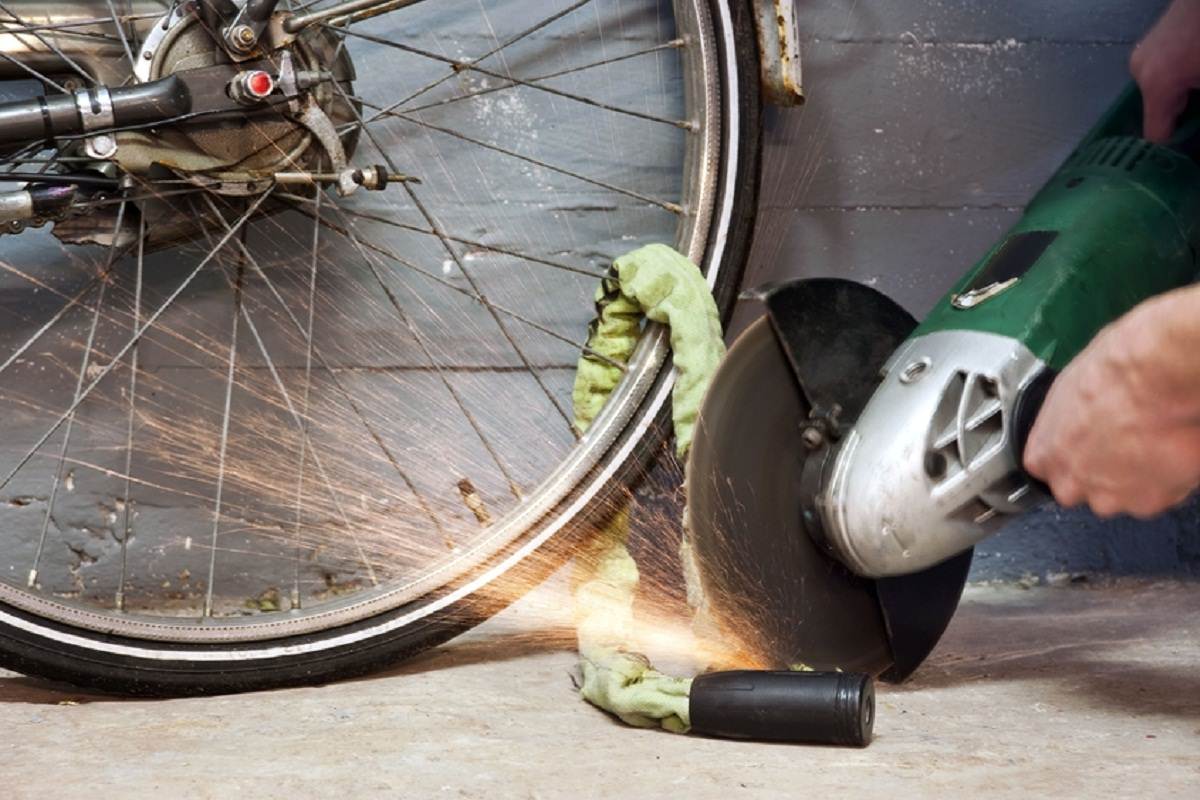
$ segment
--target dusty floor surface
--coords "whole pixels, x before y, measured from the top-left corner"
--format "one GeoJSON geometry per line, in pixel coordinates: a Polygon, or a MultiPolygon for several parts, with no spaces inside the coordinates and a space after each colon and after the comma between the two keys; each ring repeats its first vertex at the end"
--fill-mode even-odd
{"type": "Polygon", "coordinates": [[[557,589],[550,585],[471,635],[378,677],[323,687],[228,697],[149,702],[89,696],[8,673],[0,674],[0,773],[7,798],[88,797],[290,798],[327,797],[611,798],[846,797],[883,793],[904,797],[1196,797],[1200,785],[1200,584],[1144,584],[1096,588],[972,588],[938,651],[908,686],[882,689],[875,743],[865,750],[762,745],[700,739],[625,728],[575,698],[570,679],[574,656],[561,645],[517,635],[541,618],[529,610],[557,589]]]}

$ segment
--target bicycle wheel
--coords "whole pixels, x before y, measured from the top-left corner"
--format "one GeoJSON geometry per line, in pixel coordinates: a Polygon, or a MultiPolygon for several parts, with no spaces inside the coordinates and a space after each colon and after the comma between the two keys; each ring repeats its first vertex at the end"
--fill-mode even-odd
{"type": "MultiPolygon", "coordinates": [[[[532,0],[390,4],[382,13],[322,18],[287,36],[284,20],[341,5],[284,1],[271,22],[270,75],[294,81],[289,103],[236,118],[188,116],[152,125],[109,124],[80,136],[16,143],[0,157],[12,191],[0,192],[0,214],[36,186],[71,198],[46,217],[4,217],[0,286],[6,321],[0,335],[0,660],[7,667],[89,686],[138,693],[222,692],[317,681],[364,672],[443,641],[489,616],[560,563],[589,515],[625,484],[664,436],[671,379],[664,332],[650,325],[607,408],[583,437],[572,428],[570,389],[599,277],[614,257],[642,243],[667,240],[701,264],[725,312],[736,294],[754,213],[758,149],[757,55],[747,6],[715,0],[564,0],[551,10],[532,0]]],[[[0,20],[2,99],[157,81],[224,62],[206,8],[155,0],[94,4],[8,0],[0,20]]]]}

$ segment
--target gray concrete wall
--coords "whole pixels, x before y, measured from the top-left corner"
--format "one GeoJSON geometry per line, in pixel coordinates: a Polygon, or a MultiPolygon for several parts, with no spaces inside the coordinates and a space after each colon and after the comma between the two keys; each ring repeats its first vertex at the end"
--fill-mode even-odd
{"type": "MultiPolygon", "coordinates": [[[[884,3],[814,0],[799,3],[809,103],[801,110],[770,110],[765,121],[765,169],[758,233],[746,281],[752,283],[793,277],[838,276],[865,281],[888,293],[918,315],[924,313],[956,277],[991,245],[1128,79],[1127,60],[1132,46],[1166,4],[1160,0],[1066,0],[1054,3],[1037,0],[900,0],[884,3]]],[[[1192,503],[1155,521],[1098,520],[1087,513],[1050,508],[1022,519],[977,548],[976,579],[1059,573],[1160,574],[1200,572],[1200,506],[1192,503]]],[[[739,329],[758,311],[740,307],[733,323],[739,329]]]]}

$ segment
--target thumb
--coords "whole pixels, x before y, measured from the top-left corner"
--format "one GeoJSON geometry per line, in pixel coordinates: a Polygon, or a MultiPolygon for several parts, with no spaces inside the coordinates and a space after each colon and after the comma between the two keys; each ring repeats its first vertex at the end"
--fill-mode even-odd
{"type": "Polygon", "coordinates": [[[1143,91],[1143,135],[1149,141],[1161,144],[1167,142],[1174,130],[1175,122],[1186,106],[1187,94],[1186,90],[1176,90],[1164,91],[1143,91]]]}
{"type": "Polygon", "coordinates": [[[1022,455],[1022,465],[1026,472],[1038,479],[1045,480],[1047,476],[1048,468],[1047,448],[1043,442],[1043,433],[1040,426],[1035,422],[1027,440],[1022,455]]]}
{"type": "Polygon", "coordinates": [[[1021,457],[1023,467],[1031,476],[1046,481],[1053,465],[1054,455],[1054,444],[1051,432],[1056,426],[1052,418],[1055,413],[1055,386],[1051,386],[1050,390],[1037,415],[1027,437],[1021,457]]]}

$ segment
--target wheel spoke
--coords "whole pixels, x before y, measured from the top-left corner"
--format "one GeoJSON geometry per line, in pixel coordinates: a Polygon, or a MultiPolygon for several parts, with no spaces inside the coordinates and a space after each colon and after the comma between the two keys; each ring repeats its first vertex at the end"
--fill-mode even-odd
{"type": "MultiPolygon", "coordinates": [[[[410,476],[400,465],[396,457],[375,428],[368,421],[357,400],[344,386],[312,338],[313,312],[315,305],[316,252],[314,247],[311,264],[309,319],[307,326],[302,325],[266,272],[248,250],[242,246],[242,254],[297,331],[305,337],[306,348],[305,384],[306,388],[305,403],[311,374],[311,359],[315,357],[318,363],[351,407],[360,422],[406,486],[412,493],[439,533],[443,531],[442,523],[410,476]]],[[[228,228],[229,224],[210,197],[205,197],[210,209],[223,226],[228,228]]],[[[318,240],[320,228],[326,226],[317,212],[313,215],[314,229],[314,242],[318,240]]],[[[306,412],[301,418],[306,422],[308,418],[306,412]]],[[[307,437],[307,427],[303,429],[307,437]]]]}
{"type": "Polygon", "coordinates": [[[298,32],[308,26],[329,20],[340,21],[348,24],[364,20],[419,4],[424,0],[347,0],[336,5],[298,17],[286,21],[285,29],[291,32],[298,32]]]}
{"type": "Polygon", "coordinates": [[[65,94],[69,92],[65,87],[34,68],[27,65],[19,59],[6,53],[0,52],[0,58],[22,70],[32,77],[52,87],[65,94]]]}
{"type": "MultiPolygon", "coordinates": [[[[372,565],[342,504],[340,496],[309,436],[307,417],[298,412],[269,352],[245,304],[239,301],[236,308],[262,357],[293,421],[297,426],[307,450],[311,454],[313,462],[334,506],[343,526],[354,542],[359,557],[366,569],[372,585],[378,585],[378,578],[372,565]]],[[[250,254],[244,242],[239,242],[239,264],[251,265],[260,276],[264,272],[250,254]]],[[[240,299],[241,287],[241,275],[240,270],[235,291],[240,299]]],[[[213,213],[224,223],[223,217],[216,207],[212,206],[213,213]]],[[[217,482],[219,487],[224,470],[223,459],[217,482]]],[[[206,616],[211,614],[211,605],[207,605],[206,616]]],[[[216,535],[214,530],[214,549],[216,535]]],[[[235,322],[235,334],[238,327],[235,322]]]]}
{"type": "MultiPolygon", "coordinates": [[[[599,269],[588,269],[493,245],[443,232],[443,236],[450,241],[475,249],[508,256],[532,263],[537,264],[599,280],[606,276],[606,271],[599,269]]],[[[378,215],[346,207],[339,207],[340,214],[427,236],[436,236],[437,232],[378,215]]],[[[279,198],[304,203],[312,202],[307,198],[291,194],[279,193],[279,198]]]]}
{"type": "Polygon", "coordinates": [[[99,384],[104,379],[187,288],[198,274],[210,263],[217,253],[253,215],[271,193],[270,188],[256,199],[234,226],[234,231],[226,234],[172,292],[125,344],[116,352],[112,359],[83,390],[73,402],[39,438],[0,482],[0,490],[6,487],[17,473],[77,409],[99,384]]]}
{"type": "Polygon", "coordinates": [[[511,348],[573,435],[580,436],[574,425],[572,418],[562,406],[560,401],[547,386],[542,375],[535,369],[524,351],[508,328],[496,306],[487,299],[478,283],[456,249],[442,232],[441,226],[420,200],[411,184],[406,182],[402,185],[430,228],[434,230],[447,253],[459,271],[467,281],[473,293],[487,310],[511,348]]]}
{"type": "MultiPolygon", "coordinates": [[[[73,411],[67,417],[62,441],[47,500],[47,506],[44,514],[32,564],[27,575],[27,587],[34,587],[37,581],[40,562],[44,549],[58,491],[64,476],[66,458],[74,428],[75,416],[73,411]]],[[[96,332],[105,295],[106,283],[102,283],[92,317],[79,370],[75,391],[75,403],[79,402],[85,379],[96,332]]]]}
{"type": "MultiPolygon", "coordinates": [[[[25,354],[31,346],[37,342],[83,299],[96,286],[103,283],[107,278],[107,271],[91,279],[86,285],[67,300],[46,323],[41,326],[0,364],[0,374],[2,374],[25,354]]],[[[46,289],[61,297],[61,293],[34,277],[0,261],[0,269],[19,276],[39,288],[46,289]]]]}
{"type": "MultiPolygon", "coordinates": [[[[15,20],[0,20],[0,35],[49,31],[69,30],[75,28],[103,25],[111,21],[112,17],[97,17],[91,18],[52,23],[43,23],[35,24],[21,23],[15,20]]],[[[161,18],[161,14],[131,14],[118,16],[122,23],[161,18]]],[[[117,41],[115,37],[92,32],[71,31],[72,36],[83,36],[100,37],[113,41],[117,41]]]]}
{"type": "MultiPolygon", "coordinates": [[[[74,60],[39,32],[30,30],[31,35],[52,52],[60,58],[80,76],[90,83],[94,84],[98,82],[96,78],[88,72],[74,60]]],[[[26,22],[22,18],[11,11],[4,3],[0,3],[0,11],[8,15],[11,21],[15,22],[22,26],[28,27],[26,22]]]]}
{"type": "MultiPolygon", "coordinates": [[[[463,63],[463,67],[475,65],[540,31],[551,24],[592,2],[592,0],[577,0],[573,4],[523,30],[485,53],[463,63]]],[[[389,112],[404,106],[446,82],[456,75],[458,71],[452,70],[447,74],[423,86],[385,109],[380,109],[375,116],[365,121],[369,123],[389,112]]]]}
{"type": "Polygon", "coordinates": [[[113,25],[117,32],[126,55],[131,67],[131,78],[136,71],[137,63],[133,53],[122,22],[119,18],[114,7],[112,0],[105,0],[111,15],[113,25]]]}
{"type": "Polygon", "coordinates": [[[356,531],[342,505],[341,494],[335,487],[317,451],[313,446],[305,420],[299,415],[269,353],[247,308],[243,305],[238,309],[251,334],[289,413],[300,432],[323,484],[330,496],[343,527],[353,541],[358,557],[367,571],[368,577],[372,585],[378,585],[379,581],[371,561],[367,556],[356,531]]]}
{"type": "MultiPolygon", "coordinates": [[[[71,411],[67,418],[57,461],[53,476],[32,565],[29,570],[27,578],[27,586],[32,587],[36,584],[41,558],[43,554],[59,488],[63,480],[67,455],[69,450],[76,417],[75,412],[71,411]]],[[[81,401],[81,395],[88,371],[106,293],[107,281],[102,281],[94,307],[76,382],[73,405],[77,407],[81,401]]],[[[111,268],[116,258],[116,235],[114,231],[114,244],[109,250],[106,267],[106,271],[111,268]]],[[[122,205],[118,212],[115,231],[120,231],[127,205],[122,205]]]]}
{"type": "Polygon", "coordinates": [[[313,358],[313,331],[315,319],[316,293],[321,226],[321,200],[324,192],[317,191],[315,198],[311,242],[307,304],[307,322],[303,331],[305,342],[305,368],[301,402],[302,432],[295,495],[294,550],[295,565],[291,595],[291,609],[301,608],[300,582],[301,554],[301,534],[304,510],[304,492],[308,437],[309,411],[313,358]]]}
{"type": "MultiPolygon", "coordinates": [[[[558,398],[549,389],[540,373],[534,369],[526,354],[507,327],[500,315],[484,295],[480,286],[466,266],[458,251],[447,237],[439,223],[418,196],[411,182],[405,181],[402,185],[410,200],[417,209],[428,227],[437,237],[445,251],[468,283],[472,291],[486,308],[508,343],[544,395],[561,417],[567,427],[576,437],[580,435],[574,425],[572,417],[564,410],[558,398]]],[[[354,113],[363,131],[382,155],[389,169],[393,174],[401,171],[398,166],[364,123],[358,112],[355,108],[354,113]]],[[[338,90],[345,98],[345,92],[335,83],[338,90]]]]}
{"type": "Polygon", "coordinates": [[[378,266],[360,239],[350,228],[346,227],[339,232],[352,243],[370,272],[376,284],[387,299],[389,305],[406,331],[412,335],[423,355],[438,375],[443,386],[473,430],[506,481],[513,496],[519,500],[522,496],[522,491],[474,414],[468,409],[461,395],[450,381],[439,360],[435,358],[425,337],[411,320],[391,288],[384,279],[378,266]]]}
{"type": "MultiPolygon", "coordinates": [[[[581,181],[643,202],[677,214],[683,213],[682,207],[676,203],[655,198],[628,188],[624,188],[602,180],[522,154],[510,149],[475,138],[459,131],[425,121],[403,112],[388,110],[363,98],[355,96],[351,98],[366,107],[379,110],[380,116],[398,119],[413,125],[437,132],[474,145],[581,181]]],[[[364,125],[368,125],[379,116],[362,121],[364,125]]],[[[350,128],[358,127],[357,123],[350,128]]]]}
{"type": "MultiPolygon", "coordinates": [[[[207,618],[213,616],[213,607],[216,567],[229,433],[234,385],[236,372],[238,334],[242,316],[243,302],[242,292],[243,286],[244,260],[239,258],[234,290],[234,308],[230,338],[223,411],[219,444],[213,515],[210,543],[209,565],[203,614],[207,618]]],[[[237,234],[244,245],[246,227],[242,226],[237,234]]]]}
{"type": "Polygon", "coordinates": [[[519,81],[509,77],[504,85],[488,87],[417,106],[397,109],[408,113],[416,113],[434,108],[438,108],[521,86],[549,80],[609,65],[623,61],[684,46],[684,41],[679,38],[660,44],[612,57],[607,57],[588,63],[532,77],[519,81]]]}
{"type": "MultiPolygon", "coordinates": [[[[115,597],[116,608],[123,611],[125,607],[125,586],[128,579],[128,544],[133,528],[132,466],[134,430],[137,396],[137,378],[139,366],[139,346],[136,342],[130,352],[129,361],[130,376],[126,436],[126,447],[123,477],[124,481],[121,546],[121,561],[120,576],[115,597]]],[[[140,328],[144,264],[146,229],[145,218],[140,217],[136,258],[133,329],[140,328]]]]}
{"type": "Polygon", "coordinates": [[[347,29],[337,29],[346,35],[359,38],[450,65],[457,71],[470,71],[509,82],[517,86],[525,87],[614,113],[692,131],[694,126],[688,120],[678,120],[619,107],[578,94],[557,89],[537,83],[535,79],[525,79],[483,68],[471,63],[466,64],[444,56],[419,48],[358,31],[347,29]]]}
{"type": "MultiPolygon", "coordinates": [[[[579,349],[583,352],[623,371],[626,369],[625,365],[589,347],[586,343],[574,340],[543,325],[516,311],[490,301],[469,289],[458,286],[432,271],[421,267],[391,250],[378,244],[364,240],[352,231],[350,224],[338,225],[327,220],[322,220],[321,225],[354,242],[356,246],[368,249],[454,292],[469,298],[489,309],[518,321],[549,336],[579,349]]],[[[298,205],[293,205],[299,212],[308,216],[312,215],[298,205]]],[[[337,213],[344,218],[347,213],[344,209],[336,208],[337,213]]]]}

